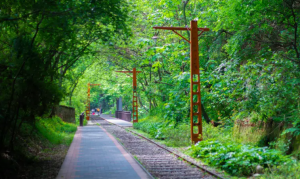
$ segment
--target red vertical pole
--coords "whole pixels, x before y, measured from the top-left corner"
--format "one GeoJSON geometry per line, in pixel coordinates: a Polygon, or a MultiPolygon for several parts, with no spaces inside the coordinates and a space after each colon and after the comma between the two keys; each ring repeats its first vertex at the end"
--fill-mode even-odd
{"type": "Polygon", "coordinates": [[[132,100],[133,106],[133,123],[137,123],[138,121],[138,110],[137,95],[137,88],[136,73],[137,75],[136,70],[136,68],[133,68],[133,102],[132,100]]]}
{"type": "Polygon", "coordinates": [[[200,81],[199,60],[199,56],[198,37],[199,36],[204,32],[209,30],[209,28],[198,28],[197,25],[197,21],[193,20],[192,22],[191,20],[191,26],[190,28],[184,27],[153,27],[154,29],[171,30],[185,40],[190,43],[190,59],[191,57],[190,64],[191,75],[190,77],[191,81],[190,88],[190,105],[191,139],[193,143],[195,143],[202,140],[202,123],[201,100],[200,81]],[[191,35],[191,39],[190,41],[177,32],[175,32],[178,31],[183,31],[190,30],[191,35]],[[198,35],[198,31],[202,32],[198,35]]]}
{"type": "Polygon", "coordinates": [[[191,20],[191,28],[190,55],[190,66],[191,72],[190,77],[191,81],[190,86],[190,111],[191,133],[191,139],[193,143],[195,143],[202,140],[202,122],[201,105],[201,101],[200,80],[199,61],[199,57],[198,36],[198,32],[197,21],[193,20],[192,22],[191,20]],[[196,119],[196,123],[194,122],[196,119]]]}
{"type": "Polygon", "coordinates": [[[92,84],[88,83],[87,98],[86,113],[86,120],[89,120],[90,118],[90,93],[91,87],[96,86],[100,86],[100,84],[92,84]]]}
{"type": "Polygon", "coordinates": [[[90,118],[90,83],[88,83],[87,99],[86,116],[86,120],[89,120],[90,118]]]}

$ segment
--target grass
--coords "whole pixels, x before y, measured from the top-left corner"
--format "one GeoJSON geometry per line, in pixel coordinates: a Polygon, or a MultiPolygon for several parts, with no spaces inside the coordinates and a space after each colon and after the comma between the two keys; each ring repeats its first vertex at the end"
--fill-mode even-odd
{"type": "Polygon", "coordinates": [[[38,118],[35,126],[41,134],[53,144],[65,144],[69,146],[71,143],[75,133],[77,129],[77,126],[74,124],[65,122],[61,120],[58,116],[51,118],[38,118]]]}

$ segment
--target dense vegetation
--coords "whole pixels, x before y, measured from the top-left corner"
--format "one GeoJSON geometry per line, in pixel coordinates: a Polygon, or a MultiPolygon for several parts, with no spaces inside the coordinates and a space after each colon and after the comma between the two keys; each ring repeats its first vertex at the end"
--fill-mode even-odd
{"type": "Polygon", "coordinates": [[[1,150],[8,147],[13,150],[13,141],[19,130],[24,123],[34,124],[37,116],[50,115],[53,106],[59,104],[63,97],[68,95],[72,96],[71,92],[76,84],[72,82],[70,86],[66,87],[65,80],[78,80],[78,75],[82,74],[96,60],[91,60],[96,53],[92,46],[101,42],[104,43],[116,34],[122,34],[126,36],[127,32],[124,20],[127,18],[127,7],[125,2],[117,0],[113,1],[58,1],[54,0],[28,1],[19,0],[14,2],[8,1],[1,1],[0,23],[1,31],[0,38],[1,42],[0,65],[1,100],[0,117],[1,126],[0,141],[1,150]]]}
{"type": "Polygon", "coordinates": [[[76,128],[62,123],[56,118],[51,118],[54,107],[69,96],[70,105],[72,94],[80,77],[87,68],[97,63],[95,59],[99,56],[95,45],[100,44],[108,44],[117,34],[126,38],[130,33],[127,29],[126,23],[128,4],[122,0],[114,0],[110,1],[102,0],[91,1],[83,0],[68,1],[60,0],[41,0],[37,1],[23,0],[12,1],[8,0],[1,0],[0,5],[0,88],[0,157],[1,163],[0,176],[6,178],[16,178],[20,173],[16,170],[21,170],[22,165],[28,166],[23,162],[25,158],[31,159],[30,152],[41,143],[28,143],[34,146],[27,145],[26,141],[30,139],[36,133],[45,137],[53,144],[70,144],[76,128]],[[3,167],[2,160],[17,164],[13,167],[8,165],[3,167]],[[22,128],[28,128],[28,132],[22,128]]]}
{"type": "MultiPolygon", "coordinates": [[[[227,144],[219,138],[232,139],[237,146],[243,144],[252,145],[248,149],[263,147],[267,146],[281,151],[280,155],[291,154],[295,157],[299,157],[300,113],[300,45],[299,40],[300,0],[203,0],[199,1],[185,0],[135,0],[90,0],[60,1],[48,0],[34,1],[0,1],[0,50],[0,88],[1,92],[0,99],[0,141],[1,151],[14,150],[14,140],[24,124],[34,126],[39,116],[51,116],[52,107],[59,104],[75,107],[77,115],[85,110],[87,83],[101,83],[100,87],[91,88],[91,108],[100,107],[106,112],[115,112],[115,98],[122,97],[124,110],[131,111],[132,79],[124,74],[116,74],[115,70],[130,70],[134,67],[143,72],[138,75],[139,114],[146,119],[135,126],[157,138],[166,140],[173,146],[189,146],[189,44],[172,32],[154,30],[152,26],[188,26],[191,20],[198,19],[198,26],[211,28],[199,37],[199,52],[203,121],[210,122],[204,125],[204,139],[219,141],[221,146],[227,144]],[[158,37],[157,41],[153,40],[153,36],[158,37]],[[215,128],[211,124],[220,125],[215,128]],[[210,132],[215,131],[216,136],[210,132]]],[[[181,32],[184,37],[189,38],[189,32],[181,32]]],[[[237,174],[247,174],[240,170],[237,174]]]]}

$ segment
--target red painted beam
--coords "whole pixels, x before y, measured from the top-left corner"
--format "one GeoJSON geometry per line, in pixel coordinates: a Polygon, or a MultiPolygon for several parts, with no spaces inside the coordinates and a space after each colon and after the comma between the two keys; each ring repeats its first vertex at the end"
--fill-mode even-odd
{"type": "MultiPolygon", "coordinates": [[[[115,72],[128,73],[133,73],[133,71],[115,71],[115,72]]],[[[142,71],[136,71],[136,73],[140,73],[142,71]]]]}
{"type": "MultiPolygon", "coordinates": [[[[159,27],[157,26],[152,28],[156,29],[171,30],[191,30],[191,28],[187,27],[159,27]]],[[[209,28],[197,28],[199,32],[200,31],[209,31],[209,28]]]]}

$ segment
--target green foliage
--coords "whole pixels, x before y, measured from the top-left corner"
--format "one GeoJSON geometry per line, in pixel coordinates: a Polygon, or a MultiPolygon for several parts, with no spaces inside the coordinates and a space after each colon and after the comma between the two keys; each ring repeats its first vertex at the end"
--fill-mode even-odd
{"type": "MultiPolygon", "coordinates": [[[[114,48],[109,48],[117,53],[109,55],[108,60],[115,67],[126,70],[138,67],[143,71],[138,77],[141,106],[141,110],[149,110],[148,104],[151,103],[152,109],[156,107],[164,111],[165,118],[176,123],[189,120],[189,44],[183,41],[176,35],[168,31],[152,31],[152,26],[188,26],[189,21],[198,17],[198,27],[209,27],[210,31],[203,34],[199,41],[199,57],[201,77],[201,101],[210,119],[219,122],[229,127],[233,125],[235,119],[241,119],[251,116],[252,121],[265,121],[269,119],[277,121],[284,121],[289,118],[296,118],[292,111],[297,107],[299,99],[299,55],[297,56],[299,49],[299,43],[295,43],[300,30],[294,27],[299,23],[297,19],[299,11],[291,1],[251,1],[247,2],[231,0],[227,1],[205,1],[164,1],[136,1],[137,6],[131,5],[134,10],[130,15],[134,17],[136,23],[132,23],[133,37],[124,42],[120,41],[114,44],[114,48]],[[157,43],[151,40],[154,34],[156,37],[159,32],[157,43]],[[138,16],[145,13],[147,16],[138,16]]],[[[117,84],[125,82],[130,86],[131,80],[122,78],[117,84]]],[[[127,97],[129,91],[113,91],[127,97]]],[[[190,38],[183,32],[184,37],[190,38]]]]}
{"type": "Polygon", "coordinates": [[[73,139],[75,131],[77,130],[77,126],[75,124],[69,123],[63,121],[58,117],[55,117],[51,118],[38,118],[35,125],[39,132],[52,143],[55,144],[62,144],[70,145],[73,139]]]}
{"type": "Polygon", "coordinates": [[[237,176],[245,175],[247,176],[255,173],[256,166],[259,165],[263,166],[264,168],[276,166],[279,166],[287,162],[292,160],[281,154],[281,152],[273,149],[269,149],[266,147],[255,147],[248,145],[244,145],[231,142],[220,142],[217,140],[211,139],[213,140],[207,140],[200,142],[193,146],[189,150],[189,154],[193,157],[198,158],[204,161],[213,166],[216,166],[229,173],[233,175],[239,175],[237,176]]]}
{"type": "Polygon", "coordinates": [[[300,174],[300,163],[298,162],[289,162],[282,165],[270,168],[264,175],[259,178],[264,179],[283,179],[281,178],[288,179],[299,179],[300,177],[299,172],[300,174]]]}
{"type": "Polygon", "coordinates": [[[183,123],[178,125],[175,128],[175,122],[162,120],[163,118],[155,116],[149,116],[145,118],[140,120],[139,123],[134,123],[133,125],[135,129],[140,130],[144,132],[149,134],[152,137],[156,139],[163,140],[167,143],[165,145],[178,147],[179,146],[186,146],[190,145],[189,130],[189,126],[183,123]]]}
{"type": "MultiPolygon", "coordinates": [[[[100,88],[91,88],[91,108],[101,107],[106,113],[115,111],[115,100],[119,97],[123,97],[123,110],[132,111],[132,78],[124,74],[116,73],[115,70],[131,70],[135,67],[142,72],[137,75],[139,116],[147,119],[134,126],[149,133],[154,137],[168,141],[172,145],[184,146],[189,144],[190,84],[190,45],[171,31],[153,30],[152,26],[189,26],[190,21],[198,17],[198,27],[207,27],[211,30],[202,34],[199,38],[199,52],[201,91],[201,103],[204,109],[202,114],[222,126],[216,128],[203,123],[204,139],[216,138],[222,143],[232,137],[231,128],[236,120],[248,119],[254,123],[262,123],[266,121],[282,122],[293,127],[284,131],[295,136],[300,134],[299,106],[300,76],[299,10],[297,1],[281,0],[264,1],[220,0],[183,1],[179,0],[133,0],[89,1],[83,0],[63,1],[43,0],[39,1],[17,0],[12,2],[5,0],[0,3],[1,8],[0,15],[0,50],[0,94],[0,141],[1,147],[6,148],[13,144],[14,135],[22,124],[34,124],[37,116],[49,115],[53,106],[59,104],[76,107],[76,117],[86,109],[87,83],[101,83],[100,88]],[[152,36],[158,36],[157,41],[152,40],[152,36]]],[[[182,35],[188,39],[190,38],[189,31],[181,31],[182,35]]],[[[284,149],[284,144],[277,145],[284,149]]]]}
{"type": "MultiPolygon", "coordinates": [[[[171,120],[167,120],[162,117],[158,115],[159,116],[148,116],[142,119],[137,123],[133,124],[134,128],[142,131],[149,134],[152,137],[159,140],[163,140],[168,146],[180,147],[181,146],[187,146],[191,145],[190,136],[190,127],[189,123],[177,123],[171,120]]],[[[223,141],[227,141],[230,140],[230,134],[231,136],[230,130],[227,130],[220,127],[214,127],[210,124],[203,123],[203,138],[204,140],[217,138],[223,141]]]]}
{"type": "MultiPolygon", "coordinates": [[[[69,97],[69,102],[71,107],[71,98],[80,78],[84,73],[88,67],[95,63],[95,44],[105,44],[114,42],[114,34],[120,35],[124,38],[131,36],[126,24],[128,9],[128,3],[124,0],[102,1],[104,0],[97,1],[75,0],[71,1],[57,0],[43,0],[39,1],[17,0],[12,2],[5,0],[0,2],[1,9],[0,14],[0,27],[1,31],[0,38],[0,76],[1,90],[0,101],[1,105],[0,112],[0,150],[6,150],[6,148],[13,148],[13,143],[15,135],[19,130],[21,125],[26,122],[34,125],[36,117],[50,114],[53,107],[61,102],[65,96],[69,97]]],[[[84,108],[80,104],[84,101],[76,100],[76,107],[82,112],[84,108]]]]}
{"type": "Polygon", "coordinates": [[[169,96],[168,100],[164,105],[164,110],[161,112],[165,113],[164,118],[165,118],[171,121],[174,121],[176,126],[179,122],[190,120],[189,119],[189,97],[187,96],[189,87],[189,77],[190,77],[189,73],[180,73],[180,74],[176,76],[173,78],[174,82],[173,81],[174,87],[169,92],[169,96]]]}
{"type": "Polygon", "coordinates": [[[269,145],[270,147],[278,150],[282,152],[282,154],[286,154],[288,152],[289,148],[289,147],[291,144],[291,139],[287,140],[285,140],[285,136],[283,135],[281,135],[277,140],[269,143],[269,145]]]}
{"type": "Polygon", "coordinates": [[[290,121],[292,121],[293,127],[286,129],[283,133],[283,134],[290,133],[295,137],[300,135],[300,111],[299,109],[295,109],[297,110],[292,111],[292,113],[290,121]]]}
{"type": "MultiPolygon", "coordinates": [[[[299,74],[299,45],[298,41],[299,27],[299,9],[294,1],[281,0],[267,1],[245,1],[227,0],[215,1],[205,0],[199,1],[137,0],[129,5],[131,19],[127,24],[132,27],[132,37],[124,39],[122,35],[115,35],[113,39],[118,39],[107,46],[99,45],[93,45],[94,49],[101,52],[101,67],[90,67],[78,84],[82,88],[77,88],[74,92],[74,99],[81,105],[86,98],[84,86],[90,81],[97,82],[103,84],[101,93],[106,93],[100,100],[106,100],[107,109],[114,110],[115,98],[122,96],[126,110],[131,110],[132,79],[124,74],[113,73],[117,70],[131,70],[135,67],[142,72],[138,75],[139,113],[147,117],[133,126],[148,133],[153,137],[165,141],[173,146],[189,146],[190,83],[189,74],[190,59],[189,44],[170,31],[153,31],[152,26],[189,26],[189,21],[199,17],[198,26],[211,28],[209,32],[203,33],[199,40],[199,54],[201,85],[201,102],[210,119],[221,124],[218,128],[203,123],[203,139],[218,139],[222,144],[227,141],[244,143],[245,134],[240,138],[231,133],[235,120],[249,119],[252,123],[268,121],[282,122],[286,124],[293,124],[294,128],[286,131],[296,136],[299,128],[297,119],[299,108],[299,74]],[[155,35],[159,37],[155,43],[151,38],[155,35]]],[[[288,145],[281,142],[275,145],[282,149],[288,145]]],[[[181,32],[184,37],[189,38],[188,32],[181,32]]],[[[255,136],[250,141],[255,141],[262,136],[255,136]]],[[[98,98],[94,96],[93,103],[97,103],[98,98]]],[[[250,147],[246,149],[257,151],[250,147]]]]}
{"type": "Polygon", "coordinates": [[[149,134],[153,137],[158,138],[164,138],[164,136],[159,135],[158,131],[164,124],[156,117],[147,117],[143,119],[140,119],[138,123],[134,123],[133,125],[135,129],[141,130],[149,134]]]}
{"type": "Polygon", "coordinates": [[[182,146],[186,146],[190,145],[189,128],[189,126],[185,124],[181,124],[176,127],[174,127],[174,123],[152,122],[146,121],[142,121],[144,122],[134,123],[134,128],[142,131],[147,133],[152,137],[156,139],[163,140],[165,141],[166,145],[171,146],[177,147],[182,146]]]}

